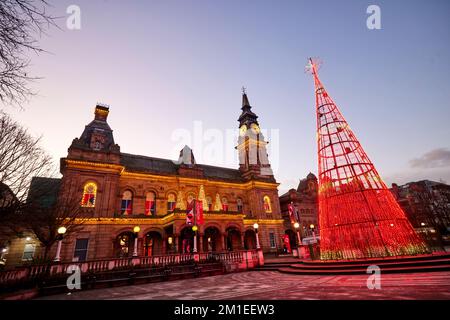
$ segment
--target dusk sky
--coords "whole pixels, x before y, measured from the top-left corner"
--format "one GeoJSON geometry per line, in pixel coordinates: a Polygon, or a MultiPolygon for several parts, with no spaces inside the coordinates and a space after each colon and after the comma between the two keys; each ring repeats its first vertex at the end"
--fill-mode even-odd
{"type": "MultiPolygon", "coordinates": [[[[262,128],[268,130],[266,137],[275,148],[269,154],[281,192],[298,185],[298,181],[310,172],[317,173],[317,157],[314,89],[312,76],[303,71],[309,56],[318,57],[323,61],[319,74],[329,93],[336,102],[387,185],[423,179],[450,181],[450,1],[246,1],[242,0],[176,1],[110,1],[50,0],[53,15],[62,17],[58,23],[61,29],[53,28],[40,41],[41,47],[49,52],[39,55],[29,54],[32,62],[31,75],[43,77],[32,85],[39,93],[21,110],[7,106],[1,106],[34,134],[43,136],[42,145],[56,160],[65,156],[72,139],[80,136],[84,128],[92,119],[95,103],[102,102],[110,105],[109,123],[122,152],[175,159],[182,143],[176,138],[186,130],[193,132],[195,121],[200,121],[204,135],[204,146],[191,142],[197,162],[238,168],[227,156],[211,158],[202,148],[211,143],[206,140],[216,130],[223,132],[237,128],[241,105],[241,87],[245,86],[251,103],[262,128]],[[70,30],[66,27],[67,7],[73,3],[81,8],[81,30],[70,30]],[[381,10],[381,30],[371,30],[366,27],[367,6],[377,4],[381,10]]],[[[223,143],[223,152],[235,155],[236,139],[230,147],[223,143]]]]}

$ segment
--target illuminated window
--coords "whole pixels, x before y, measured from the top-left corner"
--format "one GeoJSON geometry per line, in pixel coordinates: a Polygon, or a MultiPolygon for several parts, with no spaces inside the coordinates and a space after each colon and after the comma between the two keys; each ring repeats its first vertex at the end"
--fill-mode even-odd
{"type": "Polygon", "coordinates": [[[121,213],[127,215],[131,214],[132,212],[132,207],[133,195],[131,191],[127,190],[123,193],[122,197],[121,206],[121,213]]]}
{"type": "Polygon", "coordinates": [[[193,201],[195,198],[195,194],[191,193],[190,192],[187,196],[187,210],[189,211],[193,209],[194,202],[193,201]]]}
{"type": "Polygon", "coordinates": [[[228,211],[229,206],[228,205],[228,201],[226,197],[223,197],[222,200],[222,210],[224,211],[228,211]]]}
{"type": "Polygon", "coordinates": [[[156,196],[154,192],[148,192],[146,195],[145,210],[145,214],[148,215],[154,216],[156,213],[156,196]]]}
{"type": "Polygon", "coordinates": [[[265,212],[267,213],[271,213],[272,211],[270,198],[268,196],[264,196],[263,200],[264,208],[265,212]]]}
{"type": "Polygon", "coordinates": [[[241,198],[237,198],[237,211],[241,213],[243,212],[243,202],[241,198]]]}
{"type": "Polygon", "coordinates": [[[213,210],[213,206],[212,199],[210,196],[207,196],[206,199],[208,206],[208,211],[212,211],[213,210]]]}
{"type": "Polygon", "coordinates": [[[175,209],[176,205],[176,198],[175,194],[171,193],[168,196],[167,203],[168,211],[171,212],[175,209]]]}
{"type": "Polygon", "coordinates": [[[97,190],[97,186],[94,182],[90,182],[86,184],[85,185],[83,189],[83,194],[81,202],[81,206],[84,207],[95,207],[96,196],[97,190]]]}

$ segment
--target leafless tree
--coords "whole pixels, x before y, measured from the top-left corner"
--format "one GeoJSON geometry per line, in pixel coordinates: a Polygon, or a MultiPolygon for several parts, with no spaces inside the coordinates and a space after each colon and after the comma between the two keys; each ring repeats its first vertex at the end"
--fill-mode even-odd
{"type": "Polygon", "coordinates": [[[19,202],[25,202],[32,177],[37,176],[53,176],[55,171],[53,165],[51,157],[39,146],[41,138],[35,138],[29,134],[27,130],[5,113],[0,111],[0,183],[7,185],[19,202]]]}
{"type": "Polygon", "coordinates": [[[39,47],[37,38],[41,36],[51,26],[56,26],[55,18],[47,13],[46,9],[49,5],[46,0],[0,0],[0,99],[1,103],[21,106],[34,92],[29,88],[29,82],[38,78],[29,75],[27,71],[30,61],[27,55],[30,52],[38,54],[44,50],[39,47]]]}
{"type": "Polygon", "coordinates": [[[64,191],[60,186],[60,179],[54,178],[56,174],[52,159],[40,146],[40,138],[34,138],[23,127],[4,112],[0,112],[0,230],[3,238],[21,235],[24,231],[33,232],[44,248],[44,257],[47,257],[48,251],[57,239],[57,229],[62,226],[67,227],[67,234],[76,231],[83,222],[80,210],[80,199],[76,198],[58,197],[64,191]]]}
{"type": "Polygon", "coordinates": [[[0,111],[0,186],[2,190],[0,197],[0,225],[2,238],[6,239],[18,234],[22,231],[18,222],[19,214],[25,206],[31,181],[33,176],[52,176],[54,171],[51,157],[39,146],[40,138],[35,138],[30,135],[27,130],[5,113],[0,111]]]}
{"type": "Polygon", "coordinates": [[[82,229],[84,221],[80,207],[80,199],[74,196],[66,198],[61,196],[65,192],[60,188],[59,179],[38,178],[34,178],[29,193],[26,204],[21,211],[19,220],[24,228],[32,232],[39,241],[44,249],[42,259],[48,261],[48,254],[51,248],[59,238],[58,230],[61,226],[66,228],[65,237],[82,229]]]}

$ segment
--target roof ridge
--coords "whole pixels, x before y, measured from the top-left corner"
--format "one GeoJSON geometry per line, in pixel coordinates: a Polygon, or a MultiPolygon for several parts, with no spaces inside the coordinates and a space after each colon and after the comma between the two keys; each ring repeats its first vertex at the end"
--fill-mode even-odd
{"type": "MultiPolygon", "coordinates": [[[[147,159],[151,159],[167,161],[174,162],[172,163],[176,164],[177,160],[168,159],[156,157],[142,155],[134,154],[123,152],[121,152],[121,155],[135,158],[147,159]]],[[[239,169],[231,168],[227,167],[217,166],[205,164],[198,164],[196,165],[202,167],[215,168],[224,169],[232,171],[239,171],[239,169]]]]}

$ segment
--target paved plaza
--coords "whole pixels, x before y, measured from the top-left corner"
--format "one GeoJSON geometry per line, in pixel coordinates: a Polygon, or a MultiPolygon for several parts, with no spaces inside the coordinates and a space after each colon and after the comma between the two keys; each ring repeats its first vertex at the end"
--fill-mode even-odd
{"type": "Polygon", "coordinates": [[[450,272],[440,272],[381,275],[381,289],[367,289],[367,283],[368,275],[307,276],[282,274],[276,271],[252,271],[208,277],[146,284],[75,292],[69,295],[65,294],[44,297],[40,299],[77,300],[117,299],[134,300],[149,300],[153,299],[166,300],[184,299],[189,300],[267,300],[304,299],[308,300],[321,299],[418,299],[450,299],[450,272]]]}

